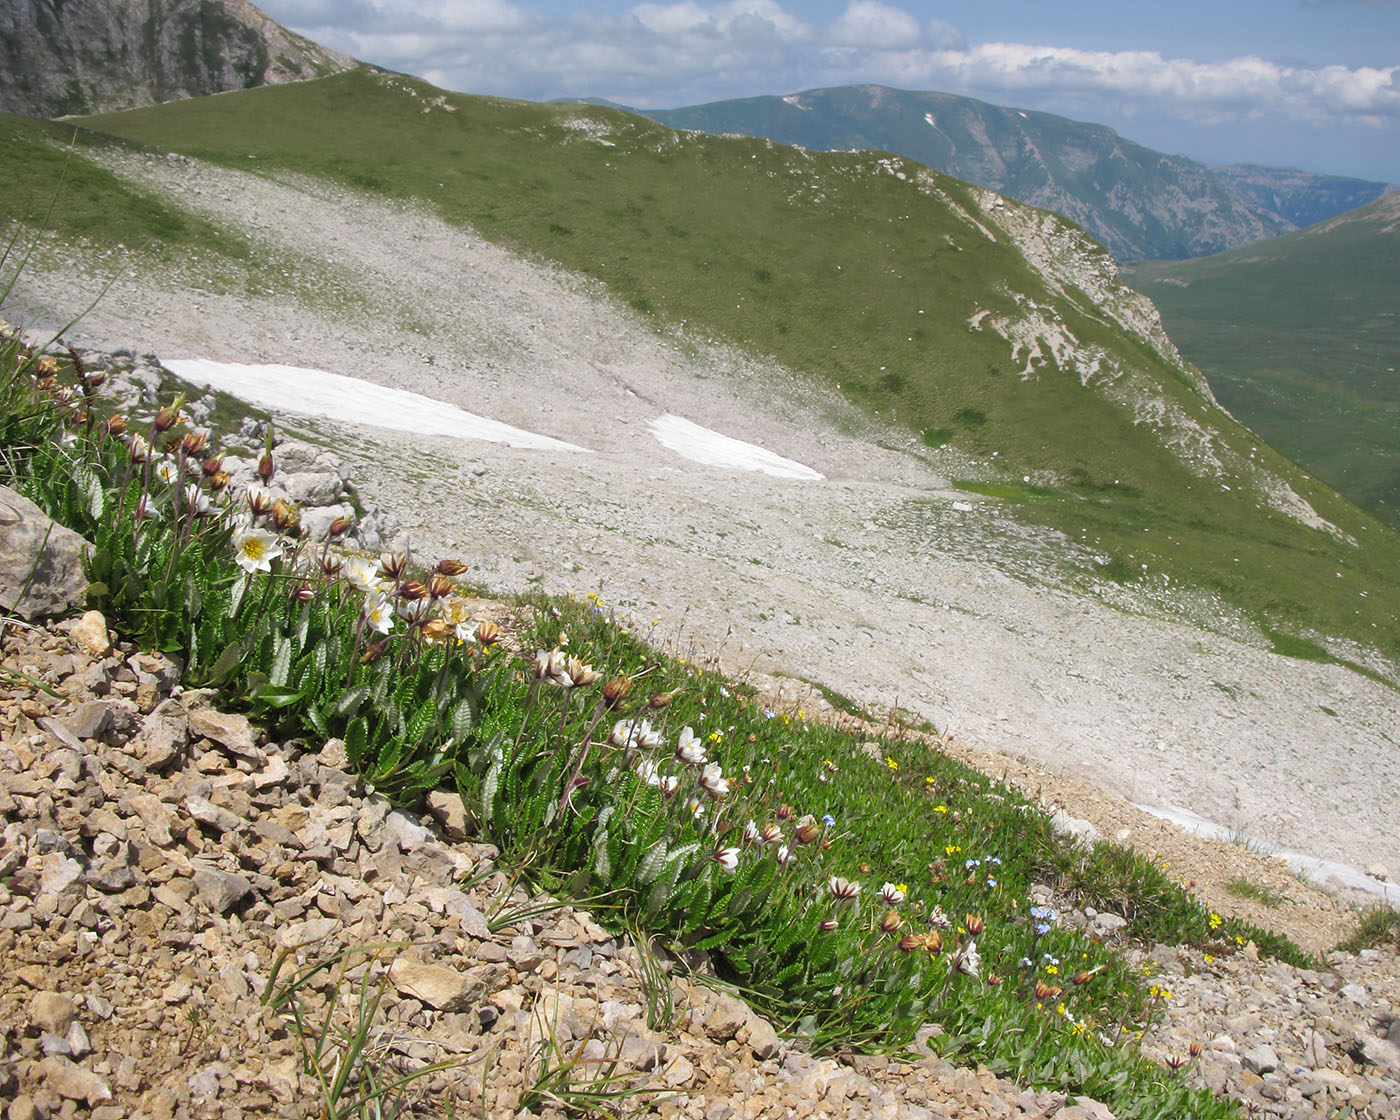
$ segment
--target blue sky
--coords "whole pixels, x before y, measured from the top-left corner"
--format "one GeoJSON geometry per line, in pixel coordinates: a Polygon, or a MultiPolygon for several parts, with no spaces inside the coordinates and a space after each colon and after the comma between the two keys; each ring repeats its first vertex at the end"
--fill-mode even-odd
{"type": "Polygon", "coordinates": [[[875,0],[649,0],[264,0],[259,6],[288,27],[366,61],[417,75],[451,90],[537,100],[594,96],[648,109],[860,82],[950,92],[1107,124],[1138,143],[1213,163],[1254,162],[1400,182],[1400,0],[1153,0],[987,0],[933,4],[875,0]]]}

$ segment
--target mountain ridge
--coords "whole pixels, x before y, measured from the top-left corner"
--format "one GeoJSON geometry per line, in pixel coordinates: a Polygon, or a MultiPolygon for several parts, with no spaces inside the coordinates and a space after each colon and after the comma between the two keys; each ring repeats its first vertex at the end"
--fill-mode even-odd
{"type": "Polygon", "coordinates": [[[1110,128],[1039,111],[1005,107],[953,94],[860,85],[814,89],[791,95],[754,97],[667,110],[635,110],[670,126],[726,134],[752,135],[823,150],[858,148],[888,150],[1034,206],[1055,211],[1082,226],[1120,259],[1193,257],[1273,236],[1375,199],[1388,185],[1256,165],[1213,168],[1183,156],[1156,152],[1121,136],[1110,128]]]}

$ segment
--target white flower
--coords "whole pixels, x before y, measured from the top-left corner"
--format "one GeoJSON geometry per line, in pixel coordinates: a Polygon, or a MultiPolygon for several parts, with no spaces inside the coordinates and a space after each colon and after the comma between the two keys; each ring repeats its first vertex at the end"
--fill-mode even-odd
{"type": "Polygon", "coordinates": [[[746,823],[743,832],[743,839],[745,844],[753,845],[762,843],[762,834],[759,828],[753,820],[749,819],[746,823]]]}
{"type": "Polygon", "coordinates": [[[380,588],[380,581],[378,575],[378,567],[375,562],[362,557],[351,557],[342,565],[342,574],[351,587],[364,593],[377,592],[380,588]]]}
{"type": "Polygon", "coordinates": [[[615,722],[607,741],[613,746],[625,750],[635,747],[637,740],[637,736],[630,720],[625,719],[615,722]]]}
{"type": "Polygon", "coordinates": [[[712,857],[728,873],[734,873],[737,868],[740,851],[739,847],[726,847],[717,850],[712,857]]]}
{"type": "Polygon", "coordinates": [[[188,513],[192,516],[208,516],[211,511],[209,496],[194,483],[188,483],[185,488],[185,502],[188,513]]]}
{"type": "Polygon", "coordinates": [[[957,969],[972,978],[977,978],[981,960],[976,947],[975,939],[971,939],[959,954],[957,964],[957,969]]]}
{"type": "Polygon", "coordinates": [[[389,597],[375,590],[366,594],[363,610],[363,615],[367,625],[372,629],[382,634],[387,634],[392,631],[394,624],[393,606],[389,597]]]}
{"type": "Polygon", "coordinates": [[[779,866],[785,866],[792,860],[792,853],[789,845],[783,844],[778,847],[776,854],[776,858],[779,866]]]}
{"type": "Polygon", "coordinates": [[[643,720],[635,732],[636,744],[639,748],[646,750],[653,750],[661,746],[664,740],[660,731],[652,728],[648,721],[643,720]]]}
{"type": "Polygon", "coordinates": [[[179,474],[177,464],[168,458],[162,458],[155,468],[155,473],[162,483],[168,485],[177,481],[179,474]]]}
{"type": "Polygon", "coordinates": [[[891,882],[885,882],[881,889],[881,897],[888,906],[896,907],[903,903],[907,897],[905,892],[891,882]]]}
{"type": "Polygon", "coordinates": [[[283,555],[280,543],[276,535],[264,529],[250,528],[239,531],[233,538],[236,563],[250,573],[260,570],[270,572],[272,560],[283,555]]]}
{"type": "Polygon", "coordinates": [[[829,888],[836,899],[844,901],[854,899],[859,895],[861,888],[859,883],[839,876],[831,876],[829,880],[829,888]]]}
{"type": "Polygon", "coordinates": [[[560,648],[550,651],[538,650],[535,659],[535,674],[537,678],[567,689],[573,687],[573,680],[569,673],[567,657],[560,648]]]}
{"type": "Polygon", "coordinates": [[[701,765],[705,762],[706,753],[702,742],[695,734],[691,726],[685,726],[680,734],[676,754],[678,760],[694,765],[701,765]]]}
{"type": "Polygon", "coordinates": [[[700,780],[700,784],[713,798],[718,799],[724,797],[728,792],[728,780],[723,777],[720,765],[716,763],[708,763],[704,767],[700,780]]]}

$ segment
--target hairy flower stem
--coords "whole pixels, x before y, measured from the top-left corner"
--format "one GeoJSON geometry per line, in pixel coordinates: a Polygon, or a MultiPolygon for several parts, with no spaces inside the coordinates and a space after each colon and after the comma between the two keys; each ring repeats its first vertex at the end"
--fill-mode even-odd
{"type": "Polygon", "coordinates": [[[562,813],[566,807],[573,791],[581,784],[579,780],[592,746],[592,736],[606,709],[606,701],[600,699],[595,709],[592,719],[584,736],[577,761],[569,778],[565,784],[559,805],[559,812],[562,813]]]}

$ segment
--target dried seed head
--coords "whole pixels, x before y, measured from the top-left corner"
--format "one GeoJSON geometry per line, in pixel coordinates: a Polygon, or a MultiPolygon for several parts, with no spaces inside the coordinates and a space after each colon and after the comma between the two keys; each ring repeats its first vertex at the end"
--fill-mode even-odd
{"type": "Polygon", "coordinates": [[[201,432],[193,431],[184,434],[181,441],[181,449],[188,458],[199,458],[207,448],[209,443],[207,435],[201,432]]]}
{"type": "Polygon", "coordinates": [[[671,703],[674,697],[674,692],[660,692],[652,695],[648,702],[650,709],[657,710],[663,709],[671,703]]]}
{"type": "Polygon", "coordinates": [[[423,622],[420,628],[425,640],[433,644],[440,644],[445,642],[451,633],[451,628],[445,620],[436,617],[423,622]]]}
{"type": "Polygon", "coordinates": [[[607,708],[614,710],[619,708],[631,688],[631,680],[622,674],[609,680],[603,690],[603,699],[607,708]]]}
{"type": "Polygon", "coordinates": [[[231,481],[231,475],[227,472],[219,471],[209,478],[209,486],[212,491],[216,493],[220,492],[227,488],[231,481]]]}
{"type": "Polygon", "coordinates": [[[361,664],[372,664],[378,661],[387,650],[388,643],[388,639],[381,639],[368,646],[361,658],[361,664]]]}
{"type": "Polygon", "coordinates": [[[807,844],[816,841],[821,835],[821,827],[812,815],[808,814],[800,818],[795,827],[795,836],[800,843],[807,844]]]}
{"type": "Polygon", "coordinates": [[[795,811],[789,804],[783,803],[778,806],[775,812],[775,818],[780,821],[785,821],[793,817],[795,811]]]}
{"type": "Polygon", "coordinates": [[[467,565],[456,560],[448,559],[440,560],[435,568],[435,572],[446,577],[455,577],[464,573],[468,570],[467,565]]]}
{"type": "Polygon", "coordinates": [[[299,521],[299,513],[295,507],[284,500],[279,498],[273,503],[272,518],[275,525],[280,532],[285,532],[299,521]]]}
{"type": "Polygon", "coordinates": [[[880,923],[881,929],[886,933],[892,933],[901,928],[903,924],[903,919],[896,910],[887,910],[882,917],[880,923]]]}
{"type": "Polygon", "coordinates": [[[327,554],[320,562],[320,566],[323,574],[330,578],[336,577],[342,569],[343,563],[339,557],[327,554]]]}

